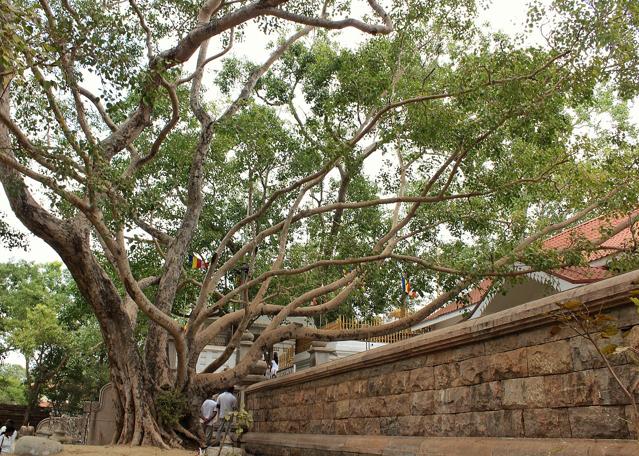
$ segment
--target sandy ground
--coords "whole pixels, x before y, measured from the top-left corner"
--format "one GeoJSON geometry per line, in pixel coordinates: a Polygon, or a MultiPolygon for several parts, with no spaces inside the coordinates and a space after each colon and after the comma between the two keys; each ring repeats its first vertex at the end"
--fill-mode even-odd
{"type": "Polygon", "coordinates": [[[138,447],[116,446],[98,446],[76,445],[65,445],[61,456],[100,456],[104,455],[113,456],[196,456],[196,450],[186,451],[188,450],[163,450],[152,447],[138,447]]]}

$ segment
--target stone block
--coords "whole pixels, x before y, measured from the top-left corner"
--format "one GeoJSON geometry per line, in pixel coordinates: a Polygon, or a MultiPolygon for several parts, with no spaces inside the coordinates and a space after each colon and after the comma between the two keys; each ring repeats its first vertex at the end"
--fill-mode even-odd
{"type": "Polygon", "coordinates": [[[484,376],[484,381],[489,381],[506,379],[524,377],[528,376],[528,372],[526,352],[526,347],[521,349],[513,350],[494,354],[486,357],[486,364],[484,376]]]}
{"type": "Polygon", "coordinates": [[[290,393],[291,401],[291,402],[295,404],[301,404],[303,401],[303,397],[305,393],[305,390],[299,389],[290,393]]]}
{"type": "Polygon", "coordinates": [[[430,364],[436,365],[448,363],[452,361],[460,361],[471,358],[483,356],[485,352],[484,342],[474,341],[474,342],[438,351],[431,354],[428,360],[430,364]]]}
{"type": "Polygon", "coordinates": [[[269,396],[261,395],[258,400],[259,408],[262,409],[269,409],[270,407],[270,398],[269,396]]]}
{"type": "Polygon", "coordinates": [[[315,402],[314,398],[315,394],[315,388],[306,388],[302,393],[302,398],[301,402],[304,404],[311,404],[315,402]]]}
{"type": "Polygon", "coordinates": [[[410,395],[410,414],[419,416],[424,415],[429,415],[434,413],[434,405],[435,395],[439,392],[432,390],[423,391],[415,392],[410,395]]]}
{"type": "Polygon", "coordinates": [[[344,382],[337,384],[336,397],[337,400],[341,400],[349,398],[351,395],[351,385],[350,381],[344,381],[344,382]]]}
{"type": "Polygon", "coordinates": [[[500,409],[501,407],[503,395],[503,389],[502,382],[497,381],[478,384],[470,387],[471,395],[471,405],[473,411],[483,411],[500,409]]]}
{"type": "Polygon", "coordinates": [[[486,354],[490,354],[509,351],[530,346],[538,345],[557,340],[567,339],[574,336],[574,332],[570,329],[559,324],[552,324],[547,326],[531,329],[502,336],[490,339],[484,342],[486,354]]]}
{"type": "Polygon", "coordinates": [[[474,415],[475,419],[475,425],[478,432],[481,428],[482,433],[478,434],[483,436],[504,437],[523,437],[524,433],[523,422],[523,414],[522,410],[498,410],[500,411],[478,412],[474,415]]]}
{"type": "Polygon", "coordinates": [[[625,407],[625,415],[627,418],[627,424],[629,436],[630,439],[639,440],[639,415],[635,415],[635,412],[633,406],[629,405],[625,407]]]}
{"type": "Polygon", "coordinates": [[[435,413],[448,414],[466,412],[471,410],[471,400],[470,387],[463,386],[463,387],[450,388],[443,390],[435,391],[434,402],[434,409],[435,413]]]}
{"type": "Polygon", "coordinates": [[[313,420],[309,420],[308,425],[306,428],[306,432],[308,433],[315,434],[321,434],[322,432],[322,422],[321,420],[311,419],[313,420]]]}
{"type": "Polygon", "coordinates": [[[386,381],[388,388],[388,394],[402,394],[408,391],[407,385],[409,381],[409,371],[402,371],[390,374],[386,377],[386,381]]]}
{"type": "Polygon", "coordinates": [[[591,343],[582,337],[574,337],[568,340],[571,350],[572,363],[575,371],[579,371],[584,370],[600,368],[605,366],[605,364],[596,350],[591,343]]]}
{"type": "Polygon", "coordinates": [[[382,396],[378,397],[373,397],[365,399],[359,400],[365,402],[366,406],[366,411],[365,417],[379,417],[388,415],[391,412],[386,405],[387,401],[387,396],[382,396]]]}
{"type": "Polygon", "coordinates": [[[310,421],[306,420],[307,421],[302,421],[298,422],[299,433],[310,433],[310,421]]]}
{"type": "Polygon", "coordinates": [[[416,436],[423,435],[423,417],[419,416],[400,416],[398,420],[400,428],[400,435],[405,436],[416,436]]]}
{"type": "MultiPolygon", "coordinates": [[[[309,416],[313,419],[322,419],[324,416],[324,404],[322,403],[314,403],[309,409],[309,416]]],[[[290,416],[294,414],[293,410],[289,415],[290,416]]]]}
{"type": "Polygon", "coordinates": [[[431,437],[436,436],[440,428],[439,423],[439,415],[426,415],[421,417],[420,423],[421,427],[421,431],[418,435],[431,437]]]}
{"type": "Polygon", "coordinates": [[[16,455],[41,456],[47,456],[57,454],[63,451],[63,447],[61,443],[53,440],[32,436],[24,436],[16,440],[14,448],[14,452],[16,455]]]}
{"type": "MultiPolygon", "coordinates": [[[[623,390],[619,383],[606,367],[592,371],[596,386],[593,403],[597,405],[616,405],[631,404],[631,399],[623,390]]],[[[631,386],[639,379],[639,373],[634,366],[627,365],[623,366],[614,366],[613,368],[617,377],[628,390],[632,390],[631,386]]],[[[636,401],[639,397],[639,391],[635,396],[636,401]]]]}
{"type": "Polygon", "coordinates": [[[349,433],[349,423],[350,419],[340,419],[334,421],[334,433],[338,435],[348,435],[349,433]]]}
{"type": "Polygon", "coordinates": [[[401,435],[401,428],[400,424],[399,417],[393,416],[388,416],[380,418],[380,433],[383,435],[394,436],[401,435]]]}
{"type": "Polygon", "coordinates": [[[206,456],[245,456],[245,453],[243,449],[230,446],[224,446],[220,449],[219,447],[211,447],[206,450],[206,456]]]}
{"type": "Polygon", "coordinates": [[[253,409],[252,413],[254,422],[256,422],[265,421],[266,417],[266,411],[261,409],[257,410],[253,409]]]}
{"type": "Polygon", "coordinates": [[[572,357],[572,352],[570,344],[567,340],[561,340],[559,341],[527,347],[528,369],[528,375],[532,376],[563,373],[569,372],[573,370],[572,357]]]}
{"type": "Polygon", "coordinates": [[[435,385],[434,370],[434,366],[427,366],[409,371],[409,376],[407,386],[412,391],[423,391],[433,389],[435,385]]]}
{"type": "Polygon", "coordinates": [[[389,387],[386,383],[384,376],[376,376],[368,379],[367,392],[367,396],[379,396],[385,394],[387,394],[389,387]]]}
{"type": "Polygon", "coordinates": [[[318,379],[313,382],[313,386],[316,388],[320,387],[329,386],[333,384],[340,384],[348,381],[353,374],[351,371],[346,373],[342,374],[332,377],[327,377],[318,379]]]}
{"type": "Polygon", "coordinates": [[[329,386],[322,386],[315,389],[314,400],[315,403],[325,403],[327,400],[327,393],[329,386]]]}
{"type": "Polygon", "coordinates": [[[284,408],[278,409],[274,416],[279,419],[285,419],[293,421],[298,421],[304,419],[306,419],[308,415],[308,411],[312,411],[310,413],[319,405],[315,404],[309,406],[300,406],[289,408],[284,408]]]}
{"type": "Polygon", "coordinates": [[[486,368],[486,357],[482,356],[478,357],[472,358],[459,362],[460,372],[460,383],[463,385],[474,385],[482,382],[485,376],[486,368]]]}
{"type": "Polygon", "coordinates": [[[338,399],[338,384],[328,385],[326,392],[326,400],[331,402],[333,401],[337,401],[338,399]]]}
{"type": "Polygon", "coordinates": [[[383,418],[356,418],[349,420],[352,431],[351,434],[362,435],[377,435],[381,433],[380,427],[380,423],[383,418]]]}
{"type": "Polygon", "coordinates": [[[502,381],[503,392],[502,405],[504,409],[535,407],[543,406],[546,400],[552,400],[552,397],[547,397],[544,388],[544,384],[543,377],[528,377],[526,378],[508,379],[502,381]]]}
{"type": "Polygon", "coordinates": [[[362,418],[367,416],[371,416],[371,409],[374,405],[372,398],[365,398],[367,399],[362,399],[355,401],[350,402],[350,417],[358,418],[362,418]]]}
{"type": "MultiPolygon", "coordinates": [[[[605,367],[605,363],[601,356],[590,341],[582,337],[574,337],[569,341],[573,358],[574,370],[595,369],[605,367]]],[[[624,343],[621,337],[618,336],[611,340],[602,338],[596,332],[593,337],[598,346],[602,348],[612,343],[619,345],[624,343]]],[[[613,366],[626,364],[632,361],[624,354],[606,356],[608,361],[613,366]]]]}
{"type": "Polygon", "coordinates": [[[624,326],[628,326],[639,325],[639,313],[637,313],[635,306],[629,305],[631,306],[623,306],[610,309],[606,311],[606,314],[616,319],[616,320],[624,323],[624,326]]]}
{"type": "Polygon", "coordinates": [[[284,414],[282,413],[282,409],[280,408],[272,408],[268,413],[268,420],[273,421],[279,421],[284,414]]]}
{"type": "MultiPolygon", "coordinates": [[[[365,377],[368,378],[378,376],[385,376],[391,373],[396,371],[397,369],[396,363],[387,363],[366,369],[365,370],[365,377]]],[[[400,369],[403,370],[405,369],[400,369]]]]}
{"type": "Polygon", "coordinates": [[[335,403],[335,418],[339,419],[348,418],[351,416],[350,401],[348,400],[342,400],[335,403]]]}
{"type": "Polygon", "coordinates": [[[596,390],[595,379],[592,371],[584,371],[564,374],[551,375],[543,377],[545,394],[549,405],[556,407],[565,407],[587,405],[591,405],[595,403],[596,395],[596,390]]]}
{"type": "Polygon", "coordinates": [[[589,407],[578,407],[569,409],[569,415],[572,438],[605,438],[624,439],[629,437],[629,433],[626,418],[624,407],[620,406],[593,406],[589,407]]]}
{"type": "Polygon", "coordinates": [[[324,404],[322,418],[327,419],[333,419],[335,418],[336,410],[336,403],[334,402],[328,402],[324,404]]]}
{"type": "Polygon", "coordinates": [[[432,366],[432,362],[429,355],[421,355],[419,356],[411,357],[403,359],[396,364],[398,369],[408,371],[421,368],[421,367],[432,366]]]}
{"type": "Polygon", "coordinates": [[[302,425],[303,421],[287,421],[286,424],[286,432],[293,434],[299,434],[303,432],[302,429],[302,425]]]}
{"type": "Polygon", "coordinates": [[[475,420],[475,413],[470,412],[466,413],[460,413],[455,415],[454,426],[454,437],[469,437],[475,435],[475,429],[476,425],[475,420]]]}
{"type": "Polygon", "coordinates": [[[456,414],[450,414],[446,415],[440,415],[436,416],[436,436],[441,437],[454,437],[456,430],[456,423],[458,415],[456,414]]]}
{"type": "Polygon", "coordinates": [[[459,363],[455,362],[451,363],[438,365],[434,367],[434,371],[435,389],[444,389],[462,385],[460,367],[459,363]]]}
{"type": "MultiPolygon", "coordinates": [[[[348,399],[360,398],[368,396],[368,384],[367,380],[363,379],[358,380],[353,380],[351,383],[351,393],[348,399]]],[[[346,399],[345,397],[341,399],[346,399]]]]}
{"type": "Polygon", "coordinates": [[[383,397],[384,401],[382,412],[379,416],[386,416],[391,415],[400,416],[411,415],[411,393],[405,393],[407,394],[402,394],[387,396],[383,397]]]}
{"type": "Polygon", "coordinates": [[[536,409],[523,410],[525,436],[533,438],[571,438],[571,433],[568,410],[564,408],[559,409],[540,408],[536,409]]]}
{"type": "Polygon", "coordinates": [[[334,432],[334,425],[335,421],[332,419],[324,419],[322,420],[321,421],[321,429],[322,429],[321,433],[324,434],[333,434],[334,432]]]}
{"type": "Polygon", "coordinates": [[[486,354],[494,354],[506,351],[508,351],[520,348],[523,346],[518,334],[509,334],[503,336],[492,338],[484,342],[486,354]]]}

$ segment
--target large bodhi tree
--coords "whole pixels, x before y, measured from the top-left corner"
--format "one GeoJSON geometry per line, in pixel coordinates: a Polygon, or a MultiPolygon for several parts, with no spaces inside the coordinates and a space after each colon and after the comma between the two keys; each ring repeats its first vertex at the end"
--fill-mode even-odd
{"type": "Polygon", "coordinates": [[[634,208],[637,201],[635,134],[624,102],[637,94],[637,10],[633,1],[557,1],[546,10],[536,4],[530,9],[529,30],[543,29],[544,42],[484,33],[475,26],[476,5],[470,0],[388,2],[256,0],[188,2],[145,1],[15,0],[1,3],[0,178],[14,213],[30,231],[47,242],[61,257],[99,321],[121,410],[116,443],[176,445],[196,431],[196,425],[170,427],[160,421],[156,406],[159,392],[169,388],[192,399],[241,379],[273,344],[288,339],[334,340],[370,337],[408,328],[451,300],[460,299],[482,276],[503,280],[529,271],[582,263],[584,253],[636,221],[632,217],[598,239],[561,252],[542,252],[540,240],[591,215],[634,208]],[[425,297],[422,308],[386,325],[356,330],[328,330],[291,324],[288,316],[315,318],[345,308],[355,313],[373,313],[403,300],[397,284],[401,275],[408,276],[425,297]],[[258,316],[271,318],[247,355],[234,368],[217,372],[258,316]],[[233,46],[253,45],[253,24],[277,41],[260,63],[241,61],[233,55],[233,46]],[[200,353],[217,335],[232,331],[226,351],[200,374],[194,371],[200,353]],[[364,39],[358,48],[342,48],[337,30],[356,29],[364,39]],[[206,273],[188,270],[187,257],[195,251],[209,263],[206,273]],[[177,355],[177,370],[171,371],[166,347],[173,339],[177,355]]]}

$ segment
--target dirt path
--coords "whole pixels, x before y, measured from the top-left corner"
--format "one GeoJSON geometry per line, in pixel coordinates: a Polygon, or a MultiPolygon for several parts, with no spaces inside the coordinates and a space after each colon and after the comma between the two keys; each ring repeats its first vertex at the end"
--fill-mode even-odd
{"type": "Polygon", "coordinates": [[[195,456],[196,451],[176,450],[163,450],[152,447],[139,447],[117,446],[97,446],[75,445],[65,445],[61,456],[195,456]]]}

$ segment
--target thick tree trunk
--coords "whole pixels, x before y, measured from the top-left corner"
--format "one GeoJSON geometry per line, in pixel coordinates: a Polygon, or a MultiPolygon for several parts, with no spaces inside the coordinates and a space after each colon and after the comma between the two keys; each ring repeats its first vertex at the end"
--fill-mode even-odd
{"type": "Polygon", "coordinates": [[[156,419],[155,406],[155,388],[146,381],[147,377],[142,366],[140,357],[133,346],[132,350],[128,347],[119,353],[110,355],[111,380],[116,390],[119,401],[118,406],[118,431],[113,437],[113,444],[166,446],[162,435],[162,431],[156,419]]]}
{"type": "MultiPolygon", "coordinates": [[[[22,223],[34,234],[42,239],[56,251],[71,273],[82,295],[90,304],[99,324],[108,355],[111,376],[119,401],[118,431],[113,441],[122,444],[165,446],[172,441],[171,433],[161,429],[156,420],[155,405],[156,390],[148,379],[143,359],[138,350],[132,319],[126,311],[123,300],[112,280],[99,263],[91,249],[89,223],[81,214],[70,220],[61,220],[40,206],[32,196],[22,176],[9,166],[0,163],[0,178],[13,211],[22,223]]],[[[9,133],[5,125],[0,122],[0,148],[10,151],[13,146],[9,133]]],[[[4,114],[9,115],[9,91],[7,87],[0,98],[0,109],[4,114]]],[[[5,89],[4,80],[0,88],[5,89]]]]}
{"type": "Polygon", "coordinates": [[[118,429],[112,443],[135,445],[149,445],[166,447],[171,440],[171,430],[162,430],[156,419],[155,407],[157,388],[147,373],[143,358],[138,349],[138,345],[130,315],[125,310],[123,301],[112,281],[97,261],[90,249],[88,236],[75,237],[74,255],[70,257],[63,251],[58,251],[78,285],[79,289],[92,306],[100,325],[103,340],[108,354],[111,379],[116,390],[118,399],[118,429]]]}
{"type": "Polygon", "coordinates": [[[38,384],[33,386],[29,386],[27,394],[27,404],[25,408],[25,411],[23,416],[22,425],[27,426],[29,423],[33,409],[38,406],[38,398],[40,389],[40,385],[38,384]]]}
{"type": "Polygon", "coordinates": [[[154,384],[156,389],[169,385],[173,385],[175,381],[174,375],[171,375],[168,356],[168,343],[169,339],[166,330],[159,325],[150,323],[144,350],[145,354],[145,363],[150,379],[154,384]]]}

